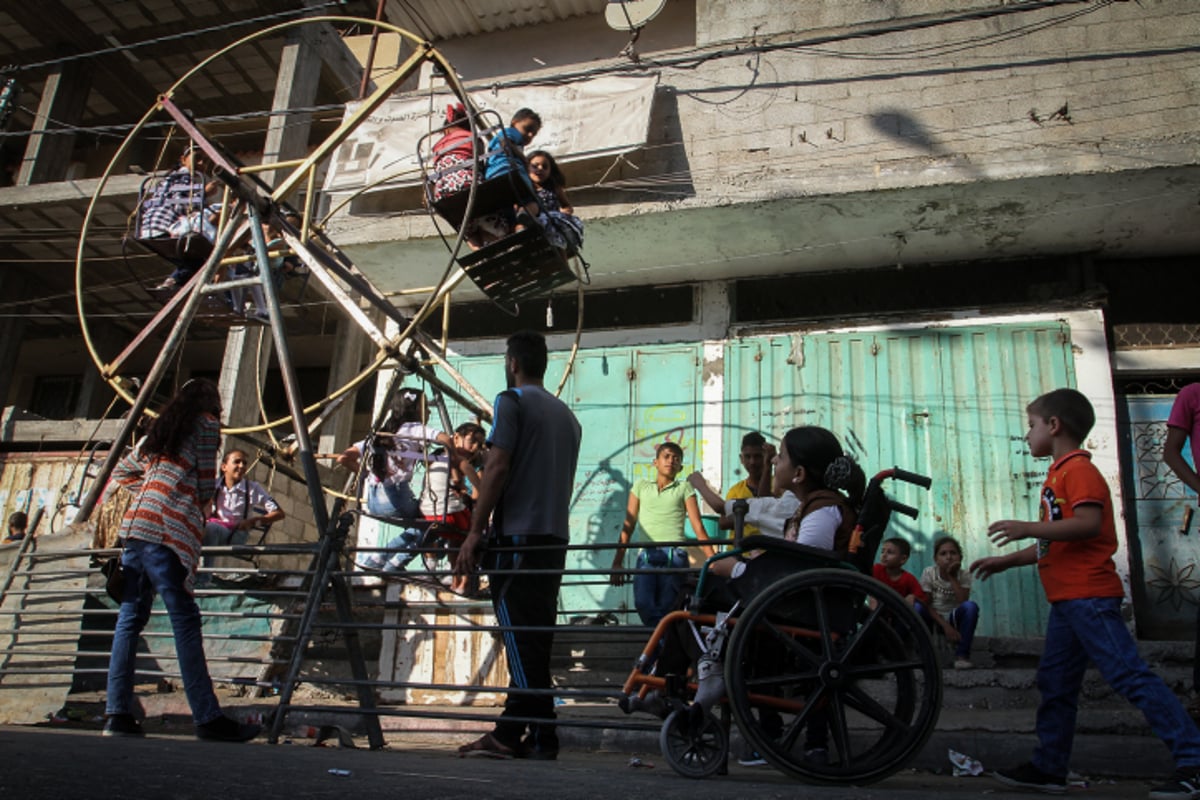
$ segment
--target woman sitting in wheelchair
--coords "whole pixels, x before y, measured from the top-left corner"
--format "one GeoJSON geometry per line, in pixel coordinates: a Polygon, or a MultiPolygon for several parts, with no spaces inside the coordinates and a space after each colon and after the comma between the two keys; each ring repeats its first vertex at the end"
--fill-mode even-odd
{"type": "MultiPolygon", "coordinates": [[[[847,552],[866,488],[866,476],[854,460],[845,454],[835,435],[822,427],[804,426],[787,431],[774,458],[773,492],[781,497],[752,498],[746,502],[758,505],[756,520],[771,516],[763,508],[792,494],[795,513],[781,526],[783,539],[818,550],[831,557],[847,552]]],[[[746,538],[744,547],[708,564],[701,596],[692,605],[693,610],[727,611],[740,602],[743,606],[768,587],[800,568],[797,556],[752,549],[755,541],[770,538],[766,535],[746,538]]],[[[696,695],[696,704],[706,708],[725,692],[719,669],[702,669],[704,657],[715,658],[720,648],[715,642],[700,643],[691,622],[675,622],[664,631],[661,649],[654,670],[658,675],[686,674],[697,660],[701,686],[696,695]],[[707,672],[714,680],[704,679],[707,672]]],[[[629,698],[622,707],[628,710],[641,710],[661,715],[665,710],[654,691],[644,698],[629,698]]],[[[807,734],[814,748],[823,747],[823,721],[817,719],[807,734]]],[[[767,525],[769,534],[781,529],[767,525]]]]}
{"type": "MultiPolygon", "coordinates": [[[[783,526],[783,539],[832,553],[843,553],[847,549],[866,487],[866,476],[855,461],[845,454],[835,435],[826,429],[815,426],[792,428],[784,435],[772,463],[774,468],[773,491],[779,496],[747,499],[755,518],[762,519],[770,515],[764,509],[755,507],[781,503],[788,494],[793,495],[799,506],[783,526]]],[[[763,551],[751,551],[715,562],[709,567],[710,574],[726,578],[739,596],[747,598],[757,589],[778,578],[786,565],[768,568],[766,560],[755,565],[763,551]]]]}

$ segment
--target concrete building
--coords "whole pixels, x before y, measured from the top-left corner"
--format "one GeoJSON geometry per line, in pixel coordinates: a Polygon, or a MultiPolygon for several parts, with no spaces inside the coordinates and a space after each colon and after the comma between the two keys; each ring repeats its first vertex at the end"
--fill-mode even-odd
{"type": "MultiPolygon", "coordinates": [[[[1119,557],[1143,635],[1189,635],[1196,596],[1194,537],[1179,536],[1188,499],[1158,461],[1169,395],[1196,375],[1200,170],[1200,10],[1184,0],[1030,2],[917,0],[786,3],[671,0],[635,35],[609,27],[603,0],[453,2],[383,2],[388,21],[429,40],[451,60],[478,105],[505,117],[523,100],[554,102],[543,142],[605,137],[605,125],[644,128],[615,152],[560,150],[591,266],[581,312],[570,290],[550,299],[553,381],[565,371],[580,318],[580,348],[563,388],[589,434],[577,478],[576,539],[590,544],[616,540],[629,484],[648,469],[653,443],[672,437],[714,484],[737,481],[737,442],[747,428],[778,436],[797,423],[833,429],[870,471],[896,464],[934,476],[934,491],[898,490],[923,516],[896,529],[914,542],[913,570],[931,562],[932,539],[944,530],[961,538],[971,558],[986,552],[988,519],[1033,515],[1044,466],[1022,444],[1024,403],[1055,385],[1076,385],[1094,400],[1100,421],[1088,440],[1124,514],[1119,557]],[[576,112],[570,91],[611,79],[651,81],[652,100],[635,120],[576,112]]],[[[286,19],[299,3],[229,0],[203,6],[163,1],[155,9],[86,1],[0,11],[0,52],[22,86],[1,147],[14,184],[0,189],[0,258],[5,259],[0,374],[5,404],[45,419],[97,418],[111,400],[78,334],[73,273],[81,219],[125,132],[178,77],[228,42],[286,19]]],[[[359,94],[367,46],[339,38],[340,22],[322,22],[261,37],[179,85],[180,102],[247,163],[294,159],[323,141],[359,94]]],[[[329,192],[320,198],[330,236],[401,308],[416,308],[447,269],[447,254],[410,178],[329,192]]],[[[82,301],[104,353],[120,352],[158,308],[145,287],[166,271],[149,256],[124,256],[120,240],[145,170],[170,166],[164,128],[150,128],[117,157],[87,239],[82,301]]],[[[292,287],[286,314],[292,351],[312,397],[342,384],[372,357],[370,344],[314,287],[292,287]]],[[[547,305],[526,302],[514,319],[466,284],[452,295],[447,328],[453,365],[488,397],[499,388],[503,336],[521,327],[547,328],[547,305]]],[[[267,414],[281,410],[252,328],[196,326],[179,363],[179,375],[220,375],[239,420],[257,419],[256,382],[267,385],[267,414]]],[[[1034,574],[1003,576],[982,590],[985,633],[1030,635],[1045,616],[1034,574]]],[[[338,450],[364,429],[372,398],[363,390],[355,414],[344,410],[322,434],[320,450],[338,450]]],[[[619,589],[581,586],[564,594],[566,609],[631,606],[619,589]]],[[[412,48],[385,36],[375,43],[370,79],[380,81],[412,48]]],[[[445,96],[439,77],[426,69],[395,101],[434,105],[445,96]]],[[[416,146],[398,124],[365,144],[411,152],[416,146]]],[[[311,6],[330,13],[374,16],[376,4],[365,1],[311,6]]],[[[602,566],[602,553],[580,555],[581,566],[602,566]]]]}

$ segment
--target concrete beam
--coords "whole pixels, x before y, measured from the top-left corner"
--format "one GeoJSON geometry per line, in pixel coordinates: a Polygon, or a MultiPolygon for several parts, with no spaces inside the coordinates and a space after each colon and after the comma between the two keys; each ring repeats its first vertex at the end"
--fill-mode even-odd
{"type": "MultiPolygon", "coordinates": [[[[24,30],[37,32],[40,40],[65,42],[84,52],[111,46],[87,24],[82,21],[60,0],[42,0],[37,3],[16,2],[6,4],[5,10],[24,30]]],[[[158,92],[120,52],[95,56],[79,62],[94,74],[102,75],[106,78],[95,89],[129,117],[138,118],[155,102],[158,92]]]]}
{"type": "MultiPolygon", "coordinates": [[[[91,200],[99,184],[99,178],[86,180],[53,182],[28,186],[16,186],[0,188],[0,214],[7,208],[18,207],[27,209],[35,207],[52,207],[60,204],[91,200]]],[[[121,175],[109,178],[103,195],[106,199],[135,198],[145,177],[137,175],[121,175]]],[[[0,226],[4,226],[6,221],[0,216],[0,226]]]]}
{"type": "MultiPolygon", "coordinates": [[[[313,27],[316,33],[316,42],[322,62],[336,81],[344,86],[348,93],[347,98],[358,97],[364,67],[358,60],[335,29],[327,23],[322,23],[313,27]]],[[[376,87],[373,81],[369,81],[367,87],[368,94],[374,91],[376,87]]]]}
{"type": "Polygon", "coordinates": [[[258,393],[265,384],[266,375],[272,359],[272,342],[269,329],[259,326],[243,326],[231,328],[226,340],[226,347],[218,384],[219,390],[227,424],[239,426],[247,424],[257,424],[261,417],[258,402],[258,393]]]}
{"type": "MultiPolygon", "coordinates": [[[[328,391],[332,392],[345,384],[361,370],[364,364],[369,339],[361,328],[350,318],[342,318],[338,322],[334,351],[331,358],[328,391]]],[[[316,433],[318,437],[318,451],[323,453],[340,451],[351,443],[354,414],[354,398],[350,397],[337,409],[316,433]]],[[[379,313],[374,311],[374,315],[378,321],[379,313]]]]}
{"type": "Polygon", "coordinates": [[[123,421],[119,419],[104,420],[99,422],[95,419],[51,420],[19,419],[15,408],[10,407],[4,410],[3,422],[0,426],[0,441],[12,443],[35,443],[44,444],[112,441],[118,434],[123,421]]]}
{"type": "MultiPolygon", "coordinates": [[[[17,373],[17,365],[20,352],[24,339],[26,320],[24,316],[16,315],[7,315],[0,318],[0,407],[8,405],[17,373]]],[[[0,272],[0,295],[11,301],[25,296],[27,292],[28,280],[21,272],[11,269],[0,272]]]]}

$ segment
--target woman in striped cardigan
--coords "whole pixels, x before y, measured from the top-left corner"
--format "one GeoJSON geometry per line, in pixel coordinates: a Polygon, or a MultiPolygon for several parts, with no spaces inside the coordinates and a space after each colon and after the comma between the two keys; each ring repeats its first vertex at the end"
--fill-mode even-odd
{"type": "Polygon", "coordinates": [[[258,734],[259,726],[241,724],[223,714],[213,690],[203,648],[200,611],[192,595],[204,529],[203,507],[212,499],[216,486],[216,466],[220,435],[220,397],[216,386],[208,380],[194,379],[187,382],[169,402],[138,446],[117,464],[112,479],[136,494],[122,520],[120,536],[124,544],[121,560],[125,581],[108,673],[104,736],[142,736],[143,730],[132,712],[135,663],[139,635],[148,621],[155,594],[161,595],[172,625],[179,668],[199,739],[246,741],[258,734]]]}

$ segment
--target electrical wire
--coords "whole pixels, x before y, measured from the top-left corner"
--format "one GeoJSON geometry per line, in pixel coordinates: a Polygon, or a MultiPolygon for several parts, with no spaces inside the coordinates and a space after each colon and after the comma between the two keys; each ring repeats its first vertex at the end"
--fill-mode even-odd
{"type": "Polygon", "coordinates": [[[132,43],[25,64],[12,65],[5,68],[3,73],[12,73],[45,68],[116,53],[126,53],[143,47],[182,40],[246,26],[311,14],[316,10],[346,5],[347,0],[326,0],[307,4],[303,8],[247,18],[209,27],[189,30],[132,43]]]}
{"type": "MultiPolygon", "coordinates": [[[[852,31],[813,37],[798,41],[728,46],[725,42],[718,48],[695,49],[693,53],[658,59],[642,58],[636,63],[623,62],[560,74],[553,77],[542,76],[489,82],[485,87],[496,89],[559,85],[593,77],[646,71],[648,67],[694,70],[709,61],[777,51],[800,50],[836,43],[932,28],[961,22],[983,20],[1067,5],[1088,4],[1092,7],[1072,12],[1067,21],[1078,15],[1095,11],[1112,4],[1118,0],[1033,0],[1029,2],[934,17],[922,17],[892,24],[871,26],[852,31]]],[[[123,126],[77,126],[52,130],[65,133],[115,132],[132,130],[133,125],[123,126]]],[[[288,110],[205,117],[206,122],[228,121],[292,112],[288,110]]],[[[64,58],[68,60],[111,52],[119,48],[108,49],[64,58]]],[[[0,138],[7,136],[29,136],[30,131],[0,132],[0,138]]],[[[159,43],[159,38],[121,47],[128,48],[159,43]]],[[[202,31],[220,30],[228,26],[216,26],[202,31]]],[[[334,5],[345,1],[339,0],[324,5],[334,5]]],[[[301,12],[285,12],[291,17],[301,12]]],[[[1052,25],[1057,21],[1052,20],[1041,24],[1052,25]]],[[[343,108],[339,103],[331,108],[343,108]]]]}
{"type": "MultiPolygon", "coordinates": [[[[136,123],[89,126],[73,125],[50,118],[46,120],[60,127],[29,130],[0,132],[0,138],[23,138],[33,135],[60,135],[95,134],[122,138],[136,127],[136,123]]],[[[318,113],[326,111],[344,112],[345,103],[328,103],[319,105],[205,116],[196,120],[200,125],[213,125],[223,123],[275,117],[289,117],[297,114],[318,113]]],[[[175,128],[176,122],[163,120],[159,122],[147,122],[142,129],[175,128]]],[[[244,132],[231,132],[222,134],[214,134],[213,138],[244,136],[244,132]]],[[[312,124],[308,121],[285,122],[282,128],[312,124]]],[[[18,106],[17,109],[34,116],[37,112],[24,106],[18,106]]],[[[333,122],[342,120],[340,116],[326,120],[317,120],[314,122],[333,122]]]]}

